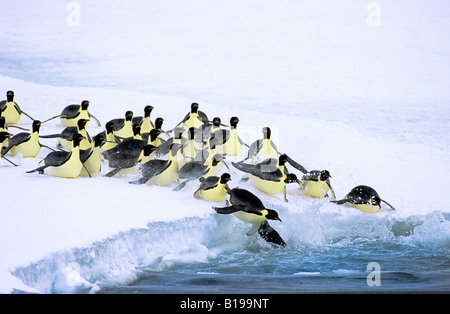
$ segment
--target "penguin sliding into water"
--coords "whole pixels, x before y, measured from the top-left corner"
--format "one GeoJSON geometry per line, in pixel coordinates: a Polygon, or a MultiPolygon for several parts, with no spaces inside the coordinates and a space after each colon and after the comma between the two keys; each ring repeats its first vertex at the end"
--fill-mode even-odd
{"type": "Polygon", "coordinates": [[[80,105],[74,104],[69,105],[65,107],[62,111],[60,115],[55,116],[44,121],[41,123],[45,123],[56,118],[60,118],[61,124],[65,127],[76,127],[79,120],[84,119],[88,120],[85,126],[88,126],[91,118],[95,120],[98,126],[102,126],[101,125],[100,121],[88,111],[89,104],[89,100],[83,100],[80,105]]]}
{"type": "Polygon", "coordinates": [[[393,211],[395,208],[384,200],[380,198],[379,194],[372,188],[368,186],[364,185],[358,185],[351,190],[343,199],[331,202],[339,204],[345,204],[348,206],[356,208],[363,212],[370,213],[375,213],[379,211],[381,207],[381,202],[383,202],[389,206],[393,211]]]}
{"type": "Polygon", "coordinates": [[[38,168],[26,172],[29,173],[38,172],[41,174],[46,173],[52,176],[62,177],[69,178],[75,178],[79,176],[83,167],[83,165],[80,159],[80,149],[79,144],[84,137],[78,133],[73,135],[73,150],[69,152],[65,151],[57,151],[49,153],[38,165],[38,168]]]}
{"type": "Polygon", "coordinates": [[[16,124],[18,123],[20,119],[22,114],[26,115],[29,118],[34,121],[36,119],[34,119],[20,108],[18,104],[14,101],[14,92],[10,90],[6,92],[7,99],[0,102],[0,111],[1,115],[5,117],[7,125],[8,124],[16,124]]]}
{"type": "Polygon", "coordinates": [[[287,157],[287,162],[295,168],[300,171],[304,174],[299,182],[300,188],[303,192],[305,194],[312,197],[319,198],[324,197],[328,197],[328,191],[331,191],[331,198],[333,201],[336,197],[330,181],[331,176],[329,170],[323,170],[321,171],[317,170],[313,170],[309,171],[301,165],[288,156],[287,157]]]}
{"type": "Polygon", "coordinates": [[[284,247],[286,244],[277,231],[270,226],[267,220],[276,220],[281,221],[277,212],[272,209],[267,209],[259,198],[248,190],[238,188],[234,188],[228,191],[231,205],[226,207],[212,207],[219,214],[233,214],[242,221],[252,224],[252,228],[247,233],[248,236],[252,235],[257,232],[258,232],[261,237],[268,242],[276,244],[284,247]]]}

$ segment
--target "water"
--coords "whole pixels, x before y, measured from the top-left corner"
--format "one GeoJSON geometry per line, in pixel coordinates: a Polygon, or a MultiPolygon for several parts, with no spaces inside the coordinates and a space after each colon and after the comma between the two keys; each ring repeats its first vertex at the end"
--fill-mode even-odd
{"type": "MultiPolygon", "coordinates": [[[[443,87],[448,74],[441,72],[449,48],[437,46],[440,37],[449,27],[437,27],[432,23],[421,24],[424,30],[437,30],[436,37],[415,37],[421,49],[411,51],[411,31],[406,27],[394,29],[401,40],[386,39],[365,25],[360,25],[346,37],[341,35],[342,45],[336,43],[333,26],[344,32],[354,29],[357,14],[343,18],[343,7],[325,10],[321,22],[333,20],[331,24],[315,23],[317,9],[291,11],[287,5],[272,13],[264,4],[256,13],[253,6],[242,5],[235,13],[233,6],[214,9],[209,7],[193,12],[182,5],[178,8],[158,2],[148,11],[140,10],[140,4],[126,8],[116,3],[109,5],[80,3],[84,13],[80,27],[67,27],[65,2],[47,9],[52,15],[42,27],[49,32],[42,45],[38,45],[43,37],[30,31],[34,25],[17,22],[3,33],[10,41],[1,41],[6,47],[0,51],[0,73],[38,83],[55,86],[90,86],[178,96],[194,100],[198,99],[237,110],[243,106],[259,112],[274,113],[281,107],[284,114],[305,119],[339,122],[374,138],[388,138],[396,143],[425,144],[447,153],[450,142],[448,135],[450,117],[448,94],[443,87]],[[405,58],[413,65],[414,75],[395,62],[405,58]],[[310,26],[317,31],[317,39],[304,33],[310,26]],[[351,58],[352,46],[361,57],[351,58]],[[380,48],[380,42],[395,49],[380,48]],[[260,29],[266,22],[274,27],[260,29]],[[101,23],[95,20],[94,16],[103,16],[101,23]],[[232,35],[244,29],[241,36],[232,35]],[[146,28],[145,20],[153,26],[146,28]],[[255,13],[252,20],[247,13],[255,13]]],[[[93,285],[95,293],[291,293],[314,292],[450,292],[450,217],[447,205],[437,208],[411,208],[411,215],[384,212],[373,216],[345,208],[338,210],[324,200],[311,200],[300,196],[300,201],[287,205],[265,198],[283,216],[283,223],[272,223],[287,242],[287,248],[272,247],[256,236],[245,237],[249,226],[233,217],[210,215],[204,218],[188,218],[166,222],[149,223],[148,228],[134,229],[88,246],[54,253],[35,263],[18,268],[13,274],[28,284],[49,293],[65,292],[58,287],[58,270],[74,260],[80,267],[80,274],[93,285]],[[368,286],[367,279],[371,272],[366,268],[370,262],[380,266],[380,286],[368,286]]],[[[31,9],[22,11],[29,20],[37,22],[48,15],[31,4],[31,9]]],[[[386,11],[385,23],[396,19],[386,11]]],[[[445,16],[438,15],[440,23],[448,23],[445,16]]],[[[434,13],[425,11],[425,20],[434,13]]],[[[9,4],[11,10],[21,10],[9,4]]]]}

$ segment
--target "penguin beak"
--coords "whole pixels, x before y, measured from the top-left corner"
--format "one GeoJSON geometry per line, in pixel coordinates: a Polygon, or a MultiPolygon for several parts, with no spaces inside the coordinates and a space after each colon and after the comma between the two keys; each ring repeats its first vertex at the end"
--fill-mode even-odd
{"type": "Polygon", "coordinates": [[[283,221],[280,219],[280,218],[276,218],[276,220],[277,220],[281,222],[283,221]]]}

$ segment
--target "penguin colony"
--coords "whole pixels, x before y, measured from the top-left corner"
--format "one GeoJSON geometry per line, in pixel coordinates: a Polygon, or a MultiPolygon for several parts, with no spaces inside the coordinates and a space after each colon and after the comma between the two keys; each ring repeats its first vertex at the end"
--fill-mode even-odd
{"type": "Polygon", "coordinates": [[[286,184],[296,184],[305,195],[316,198],[329,197],[331,202],[347,205],[368,213],[378,213],[382,202],[394,211],[392,206],[381,198],[373,188],[365,185],[355,186],[343,199],[337,200],[330,181],[331,175],[328,170],[308,170],[285,153],[280,153],[271,139],[270,127],[262,128],[262,137],[247,146],[238,135],[238,117],[232,117],[226,126],[218,116],[211,121],[204,112],[200,111],[198,103],[192,103],[189,112],[173,129],[165,132],[162,128],[164,119],[159,117],[153,122],[150,117],[154,106],[144,107],[144,116],[135,117],[133,111],[126,111],[124,116],[107,122],[104,131],[91,137],[86,129],[92,119],[99,127],[101,122],[88,111],[89,101],[84,99],[80,105],[70,105],[64,108],[60,114],[42,122],[34,119],[24,112],[14,100],[14,91],[7,91],[5,100],[0,102],[0,157],[13,165],[18,166],[7,157],[21,154],[26,158],[36,158],[43,146],[52,151],[43,159],[38,162],[36,168],[25,172],[68,178],[83,176],[94,177],[100,173],[102,165],[109,167],[109,172],[104,176],[111,177],[138,170],[141,178],[129,184],[150,184],[169,186],[176,183],[175,191],[181,190],[190,182],[197,182],[197,188],[193,194],[194,198],[217,203],[225,202],[226,206],[212,208],[219,214],[231,214],[252,225],[247,235],[259,234],[266,241],[282,247],[287,245],[278,232],[270,226],[268,220],[282,220],[276,211],[265,207],[261,200],[252,192],[238,187],[232,189],[228,186],[231,176],[222,166],[229,167],[225,162],[226,157],[238,155],[244,146],[247,150],[247,157],[240,161],[230,163],[243,174],[242,181],[250,180],[259,191],[272,195],[283,192],[284,199],[287,203],[286,184]],[[58,134],[40,135],[40,129],[45,122],[58,118],[65,128],[58,134]],[[23,114],[33,121],[31,131],[16,126],[23,114]],[[41,144],[39,138],[57,138],[57,146],[53,148],[41,144]],[[288,171],[287,164],[301,172],[302,177],[288,171]],[[10,133],[10,128],[17,128],[27,132],[10,133]]]}

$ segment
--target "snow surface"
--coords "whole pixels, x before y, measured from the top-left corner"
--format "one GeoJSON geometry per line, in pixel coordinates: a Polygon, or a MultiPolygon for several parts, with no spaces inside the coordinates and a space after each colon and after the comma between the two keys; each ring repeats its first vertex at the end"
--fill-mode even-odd
{"type": "MultiPolygon", "coordinates": [[[[30,64],[23,64],[23,71],[33,81],[47,82],[40,84],[10,77],[8,71],[0,75],[0,91],[15,90],[17,103],[34,118],[44,120],[57,114],[68,104],[79,104],[84,98],[90,101],[90,110],[103,124],[110,119],[122,117],[127,109],[142,116],[144,105],[155,105],[152,118],[163,117],[165,130],[174,127],[188,111],[194,100],[209,117],[219,116],[226,124],[232,115],[241,119],[238,128],[245,142],[249,143],[260,137],[262,126],[271,126],[277,146],[308,169],[328,169],[332,175],[332,183],[338,199],[358,184],[368,184],[397,209],[392,217],[403,218],[450,211],[447,198],[450,172],[449,47],[448,5],[446,1],[380,1],[382,12],[381,28],[366,25],[367,1],[356,1],[344,6],[330,0],[320,4],[293,4],[287,0],[275,8],[270,1],[239,1],[215,3],[200,0],[170,4],[166,1],[154,1],[147,10],[143,10],[144,1],[96,3],[81,1],[82,15],[81,27],[67,27],[65,19],[68,13],[65,1],[46,0],[42,2],[1,3],[10,14],[0,20],[2,42],[7,38],[10,49],[2,54],[2,69],[8,69],[8,59],[19,53],[29,55],[30,64]],[[63,80],[65,68],[54,68],[54,81],[40,74],[39,65],[52,66],[52,56],[70,60],[65,65],[79,70],[79,77],[70,82],[63,80]]],[[[66,179],[28,173],[49,151],[43,148],[37,159],[10,158],[21,165],[13,168],[6,160],[0,160],[0,176],[3,187],[0,216],[0,293],[9,293],[16,290],[38,292],[74,292],[63,280],[72,274],[73,264],[56,265],[47,275],[55,290],[48,290],[46,283],[33,289],[13,275],[16,271],[54,254],[90,246],[136,228],[147,228],[149,224],[199,218],[212,219],[211,204],[192,198],[192,186],[175,194],[170,187],[128,185],[129,178],[107,178],[100,175],[94,178],[66,179]]],[[[316,201],[303,196],[297,189],[289,188],[289,203],[285,205],[280,196],[262,196],[264,201],[281,204],[291,213],[301,212],[316,201]]],[[[41,135],[63,130],[57,119],[42,126],[41,135]]],[[[446,225],[434,235],[448,248],[450,229],[446,225]]],[[[326,202],[322,210],[343,213],[343,208],[326,202]]],[[[71,278],[89,291],[93,287],[82,278],[71,278]]],[[[233,180],[229,186],[237,186],[241,174],[232,169],[233,180]]],[[[91,135],[104,130],[91,124],[88,129],[91,135]]],[[[31,127],[31,120],[22,116],[21,127],[31,127]]],[[[44,144],[52,146],[56,141],[43,139],[44,144]]],[[[117,274],[113,268],[105,276],[117,274]]],[[[142,258],[150,264],[153,257],[142,258]]],[[[22,78],[22,73],[11,73],[22,78]]]]}

